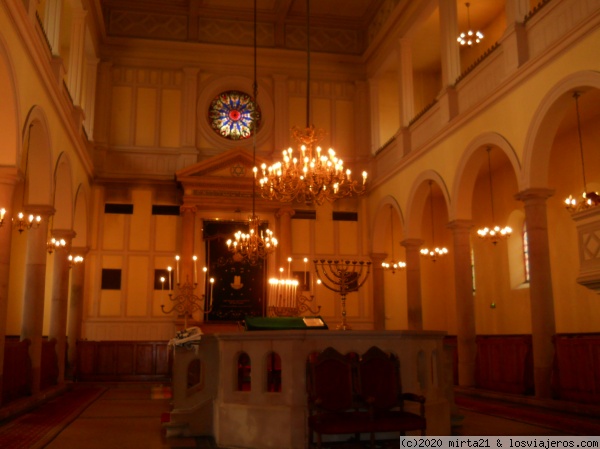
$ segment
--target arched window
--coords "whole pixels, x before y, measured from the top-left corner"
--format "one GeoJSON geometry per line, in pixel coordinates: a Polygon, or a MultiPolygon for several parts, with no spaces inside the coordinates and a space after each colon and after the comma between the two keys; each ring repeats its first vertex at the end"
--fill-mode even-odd
{"type": "Polygon", "coordinates": [[[251,360],[248,354],[243,352],[238,356],[237,365],[237,391],[251,391],[251,360]]]}
{"type": "Polygon", "coordinates": [[[522,230],[522,242],[523,252],[522,250],[523,258],[524,280],[525,283],[529,283],[530,279],[529,251],[528,242],[528,236],[526,224],[524,222],[522,230]]]}
{"type": "Polygon", "coordinates": [[[270,352],[267,356],[267,392],[281,392],[282,380],[281,361],[281,357],[275,352],[270,352]]]}

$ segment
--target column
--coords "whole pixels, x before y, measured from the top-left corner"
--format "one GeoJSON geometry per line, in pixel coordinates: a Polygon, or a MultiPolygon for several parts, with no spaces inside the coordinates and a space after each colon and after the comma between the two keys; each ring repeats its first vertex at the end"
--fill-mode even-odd
{"type": "Polygon", "coordinates": [[[447,225],[453,232],[453,248],[457,318],[457,333],[459,382],[461,386],[475,386],[476,331],[475,309],[472,279],[470,233],[472,225],[471,221],[463,220],[456,220],[447,225]]]}
{"type": "Polygon", "coordinates": [[[40,206],[36,208],[30,207],[24,212],[42,216],[42,221],[38,228],[34,227],[26,231],[27,243],[25,266],[24,292],[22,316],[21,341],[27,339],[31,340],[30,355],[32,367],[32,393],[36,395],[40,391],[41,369],[41,359],[43,324],[44,309],[46,262],[47,252],[46,243],[48,228],[48,217],[55,212],[51,207],[40,206]]]}
{"type": "Polygon", "coordinates": [[[506,68],[506,73],[510,74],[515,71],[528,60],[528,50],[527,35],[524,23],[524,19],[529,10],[529,0],[506,0],[505,9],[507,26],[503,35],[498,41],[503,49],[504,61],[506,68]]]}
{"type": "Polygon", "coordinates": [[[88,58],[86,61],[85,77],[82,98],[82,106],[84,113],[84,124],[85,130],[88,136],[88,140],[92,140],[94,133],[95,101],[96,102],[96,86],[99,59],[95,58],[88,58]]]}
{"type": "Polygon", "coordinates": [[[278,240],[279,266],[285,266],[284,262],[287,262],[287,258],[292,255],[292,239],[291,218],[295,213],[294,209],[288,206],[284,206],[277,211],[275,215],[279,220],[279,235],[275,234],[278,240]]]}
{"type": "Polygon", "coordinates": [[[368,79],[369,97],[369,102],[371,137],[371,153],[374,153],[382,144],[380,134],[380,129],[379,125],[380,121],[379,98],[379,80],[372,78],[368,79]]]}
{"type": "Polygon", "coordinates": [[[424,241],[420,239],[406,239],[400,243],[406,248],[406,265],[407,287],[408,323],[408,330],[423,330],[422,311],[421,280],[420,259],[420,248],[424,241]]]}
{"type": "Polygon", "coordinates": [[[555,192],[549,189],[533,188],[518,193],[515,198],[524,203],[529,249],[530,277],[530,293],[532,328],[535,395],[539,398],[551,398],[551,379],[554,350],[552,339],[555,333],[554,299],[553,295],[548,236],[546,201],[555,192]]]}
{"type": "Polygon", "coordinates": [[[372,274],[373,290],[372,294],[373,302],[373,330],[385,330],[385,307],[384,270],[381,264],[388,255],[384,253],[371,253],[370,258],[372,262],[372,274]]]}
{"type": "Polygon", "coordinates": [[[461,73],[460,60],[460,47],[456,40],[459,33],[457,20],[457,4],[455,0],[439,0],[440,16],[440,25],[442,76],[442,86],[445,88],[453,85],[461,73]]]}
{"type": "Polygon", "coordinates": [[[181,143],[181,147],[196,148],[197,107],[198,85],[198,79],[199,69],[186,67],[183,70],[184,79],[183,80],[182,98],[181,143]]]}
{"type": "MultiPolygon", "coordinates": [[[[0,361],[4,361],[4,356],[6,329],[8,298],[8,287],[9,281],[12,229],[11,222],[14,211],[12,209],[14,190],[18,180],[17,172],[15,168],[0,168],[0,207],[6,210],[3,223],[0,227],[0,361]]],[[[3,364],[0,364],[0,405],[2,402],[3,364]]]]}
{"type": "Polygon", "coordinates": [[[82,77],[84,61],[85,42],[86,32],[86,16],[87,12],[83,10],[75,10],[73,13],[70,40],[69,38],[70,45],[67,75],[67,85],[74,105],[78,106],[81,104],[82,82],[82,77]]]}
{"type": "Polygon", "coordinates": [[[411,40],[407,38],[401,38],[398,42],[397,52],[398,56],[398,71],[399,93],[400,117],[400,127],[408,127],[410,120],[415,116],[414,107],[413,67],[412,60],[412,51],[411,40]]]}
{"type": "Polygon", "coordinates": [[[76,233],[70,230],[54,230],[51,235],[58,240],[63,238],[66,242],[66,246],[55,250],[52,255],[54,258],[53,271],[50,321],[48,339],[56,339],[56,354],[58,366],[58,374],[57,383],[60,385],[64,383],[65,375],[64,371],[66,354],[67,311],[69,279],[69,264],[68,257],[71,246],[71,242],[76,233]]]}
{"type": "MultiPolygon", "coordinates": [[[[70,372],[66,374],[73,377],[77,364],[77,342],[81,339],[82,331],[84,300],[84,291],[85,267],[84,260],[80,262],[70,262],[69,267],[71,272],[70,295],[68,309],[68,331],[67,335],[68,347],[68,366],[70,372]]],[[[89,248],[72,248],[71,253],[73,257],[78,256],[85,257],[89,248]]]]}
{"type": "MultiPolygon", "coordinates": [[[[192,257],[194,254],[195,232],[195,226],[196,210],[195,206],[185,204],[179,209],[182,217],[182,244],[180,257],[179,280],[180,284],[182,285],[187,282],[193,282],[193,268],[192,257]]],[[[178,279],[175,279],[175,283],[177,283],[178,279]]]]}
{"type": "Polygon", "coordinates": [[[44,30],[52,51],[52,55],[56,57],[60,57],[60,30],[62,6],[62,0],[55,0],[53,1],[47,1],[45,7],[44,30]]]}
{"type": "Polygon", "coordinates": [[[100,62],[97,75],[97,92],[105,92],[105,95],[99,95],[96,99],[96,119],[94,125],[94,130],[93,139],[97,146],[104,148],[108,146],[110,131],[111,98],[112,86],[111,76],[112,70],[112,62],[100,62]]]}

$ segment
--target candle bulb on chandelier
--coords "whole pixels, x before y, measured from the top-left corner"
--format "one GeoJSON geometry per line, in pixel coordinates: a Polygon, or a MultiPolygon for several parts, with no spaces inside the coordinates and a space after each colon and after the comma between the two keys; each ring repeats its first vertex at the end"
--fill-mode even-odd
{"type": "Polygon", "coordinates": [[[179,270],[179,262],[180,258],[179,255],[177,255],[175,256],[176,262],[176,271],[175,275],[176,279],[176,282],[179,286],[180,281],[179,270]]]}
{"type": "Polygon", "coordinates": [[[306,290],[308,286],[307,285],[307,264],[308,260],[306,257],[303,259],[304,265],[304,282],[303,286],[304,290],[306,290]]]}
{"type": "Polygon", "coordinates": [[[287,260],[288,262],[288,278],[290,278],[291,274],[291,264],[292,258],[290,257],[289,256],[287,260]]]}
{"type": "Polygon", "coordinates": [[[192,259],[193,259],[193,280],[194,284],[197,284],[198,282],[197,269],[197,257],[195,254],[192,259]]]}
{"type": "Polygon", "coordinates": [[[204,291],[206,289],[207,277],[207,271],[208,271],[206,266],[202,269],[204,274],[203,279],[203,283],[201,291],[204,291]]]}
{"type": "Polygon", "coordinates": [[[283,274],[284,268],[282,267],[281,266],[279,270],[280,272],[280,280],[283,279],[283,274]]]}
{"type": "Polygon", "coordinates": [[[209,307],[212,302],[213,292],[214,280],[215,282],[214,278],[211,277],[209,281],[210,282],[209,297],[209,307]]]}
{"type": "Polygon", "coordinates": [[[172,280],[171,282],[172,276],[172,267],[170,266],[167,267],[168,273],[168,290],[171,291],[172,291],[172,280]]]}

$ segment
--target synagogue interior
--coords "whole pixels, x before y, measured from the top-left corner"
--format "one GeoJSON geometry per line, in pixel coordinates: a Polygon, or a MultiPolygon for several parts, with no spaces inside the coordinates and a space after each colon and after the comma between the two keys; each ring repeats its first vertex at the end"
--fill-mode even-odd
{"type": "MultiPolygon", "coordinates": [[[[166,437],[210,436],[218,447],[300,449],[360,433],[367,440],[391,431],[451,436],[460,392],[490,393],[594,415],[600,402],[600,109],[600,0],[241,0],[5,0],[0,5],[0,417],[5,421],[85,383],[132,382],[166,384],[173,394],[162,424],[166,437]],[[414,393],[400,428],[388,428],[365,408],[353,427],[333,431],[318,418],[321,361],[345,365],[353,395],[383,384],[383,375],[368,371],[373,359],[396,373],[387,391],[414,393]]],[[[323,388],[330,392],[344,387],[333,370],[323,388]]]]}

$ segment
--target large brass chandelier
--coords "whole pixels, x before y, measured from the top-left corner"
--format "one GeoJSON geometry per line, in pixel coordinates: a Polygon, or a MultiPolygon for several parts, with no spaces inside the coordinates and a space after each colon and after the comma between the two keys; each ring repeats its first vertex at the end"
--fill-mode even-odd
{"type": "Polygon", "coordinates": [[[307,203],[320,205],[326,200],[332,202],[338,199],[363,194],[366,190],[367,171],[362,172],[362,180],[352,178],[350,170],[344,168],[343,160],[337,157],[335,151],[331,148],[325,151],[318,145],[325,135],[325,131],[310,125],[310,1],[307,0],[307,23],[306,28],[307,42],[306,129],[301,129],[297,127],[292,127],[292,137],[297,142],[298,148],[296,153],[291,147],[283,151],[283,160],[270,166],[262,164],[261,168],[262,174],[258,180],[263,198],[285,202],[307,203]]]}
{"type": "MultiPolygon", "coordinates": [[[[236,232],[233,239],[228,239],[226,243],[229,251],[233,253],[233,260],[237,262],[246,262],[252,265],[256,264],[259,260],[263,260],[271,253],[276,250],[278,242],[271,230],[260,230],[261,221],[255,212],[256,179],[252,182],[252,213],[249,217],[248,222],[248,234],[241,231],[236,232]]],[[[253,90],[254,100],[256,103],[258,90],[256,69],[257,49],[257,40],[256,31],[257,19],[256,15],[257,9],[255,0],[254,3],[254,77],[253,90]]],[[[251,129],[253,132],[253,166],[256,162],[256,140],[257,124],[256,117],[252,118],[251,129]]],[[[257,168],[254,166],[254,177],[256,178],[257,168]]]]}

